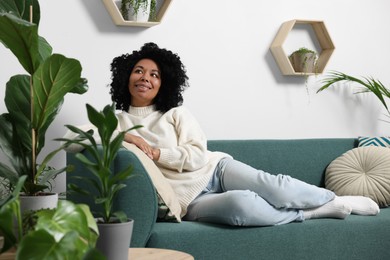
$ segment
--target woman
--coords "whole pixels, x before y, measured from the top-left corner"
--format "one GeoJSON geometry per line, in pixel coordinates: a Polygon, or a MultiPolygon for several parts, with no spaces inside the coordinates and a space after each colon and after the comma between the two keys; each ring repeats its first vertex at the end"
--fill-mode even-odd
{"type": "Polygon", "coordinates": [[[338,197],[331,191],[308,184],[286,175],[272,175],[237,161],[227,154],[219,152],[211,152],[207,150],[207,139],[193,116],[182,105],[183,100],[182,93],[188,85],[186,71],[178,55],[168,50],[159,48],[155,43],[147,43],[138,51],[115,58],[111,64],[112,78],[110,93],[117,109],[123,110],[118,115],[121,131],[136,125],[143,125],[143,127],[126,134],[125,141],[134,144],[153,160],[171,184],[179,199],[182,209],[182,215],[186,220],[212,222],[243,226],[263,226],[276,225],[316,218],[344,218],[352,213],[367,215],[376,215],[379,211],[378,205],[369,198],[358,196],[338,197]]]}

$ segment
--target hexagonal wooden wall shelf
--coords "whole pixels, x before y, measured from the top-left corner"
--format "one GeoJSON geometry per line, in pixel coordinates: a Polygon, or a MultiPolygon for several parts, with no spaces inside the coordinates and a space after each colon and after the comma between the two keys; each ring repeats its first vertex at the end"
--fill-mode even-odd
{"type": "Polygon", "coordinates": [[[122,15],[118,6],[115,2],[119,2],[121,1],[109,0],[103,0],[103,2],[113,21],[116,25],[121,26],[130,26],[147,27],[151,27],[160,24],[168,8],[172,1],[173,0],[163,0],[163,2],[157,13],[157,18],[155,22],[137,22],[125,20],[122,15]]]}
{"type": "Polygon", "coordinates": [[[292,20],[283,23],[278,32],[274,40],[271,45],[270,49],[283,75],[309,75],[315,73],[309,73],[295,72],[293,67],[291,63],[282,46],[286,39],[289,33],[293,28],[297,24],[310,24],[312,27],[321,48],[321,51],[318,58],[317,63],[317,70],[316,74],[319,74],[323,72],[335,48],[329,34],[323,21],[307,20],[292,20]]]}

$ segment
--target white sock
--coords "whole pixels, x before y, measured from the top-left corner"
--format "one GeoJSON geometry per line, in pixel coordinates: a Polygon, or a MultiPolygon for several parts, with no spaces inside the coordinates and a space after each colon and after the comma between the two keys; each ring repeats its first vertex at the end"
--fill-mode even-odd
{"type": "Polygon", "coordinates": [[[333,200],[321,206],[316,208],[308,209],[303,210],[304,217],[307,221],[307,219],[326,218],[336,218],[343,219],[347,217],[347,216],[351,214],[352,208],[348,204],[341,200],[336,196],[333,200]]]}
{"type": "Polygon", "coordinates": [[[340,199],[352,207],[352,214],[369,216],[370,215],[377,215],[380,211],[378,204],[370,198],[369,197],[361,196],[338,196],[340,199]]]}

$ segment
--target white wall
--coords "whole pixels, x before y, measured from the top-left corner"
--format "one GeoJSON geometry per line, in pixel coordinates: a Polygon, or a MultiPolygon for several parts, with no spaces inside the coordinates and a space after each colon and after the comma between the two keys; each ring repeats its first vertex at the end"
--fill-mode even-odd
{"type": "MultiPolygon", "coordinates": [[[[86,124],[85,102],[99,108],[111,102],[107,85],[110,81],[109,65],[114,57],[139,48],[143,43],[152,41],[179,54],[187,68],[191,86],[185,93],[185,104],[198,119],[209,139],[250,139],[338,137],[356,137],[360,135],[381,135],[389,133],[390,125],[377,119],[384,118],[382,107],[371,94],[354,95],[352,89],[338,87],[316,95],[322,76],[308,78],[309,96],[305,87],[305,78],[282,75],[269,50],[270,45],[282,23],[294,19],[324,20],[336,48],[325,71],[337,70],[356,76],[372,76],[390,87],[390,76],[388,63],[390,58],[390,34],[388,29],[390,4],[389,0],[333,0],[323,1],[301,0],[297,1],[285,0],[262,1],[254,0],[235,1],[231,0],[173,0],[162,23],[150,28],[120,27],[114,25],[102,2],[98,0],[41,0],[41,18],[40,33],[53,47],[54,51],[79,60],[83,67],[83,76],[89,80],[89,92],[81,96],[67,95],[62,111],[48,133],[48,139],[60,137],[65,133],[64,124],[86,124]]],[[[10,76],[23,72],[16,60],[7,49],[0,47],[0,84],[3,88],[0,92],[0,100],[4,100],[4,88],[10,76]]],[[[294,30],[286,43],[300,46],[301,37],[294,37],[294,30]]],[[[56,159],[53,165],[59,167],[65,165],[65,156],[63,152],[56,159]]],[[[64,191],[63,175],[56,186],[58,191],[64,191]]],[[[58,144],[48,141],[48,149],[54,148],[58,144]]],[[[6,111],[4,104],[0,102],[0,114],[6,111]]],[[[288,53],[293,46],[288,45],[284,48],[288,53]]]]}

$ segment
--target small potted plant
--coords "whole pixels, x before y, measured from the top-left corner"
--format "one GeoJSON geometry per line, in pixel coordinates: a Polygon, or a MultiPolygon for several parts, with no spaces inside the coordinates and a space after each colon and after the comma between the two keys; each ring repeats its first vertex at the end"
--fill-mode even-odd
{"type": "Polygon", "coordinates": [[[109,259],[127,259],[130,245],[133,224],[133,220],[128,218],[124,212],[120,211],[114,211],[114,202],[118,192],[126,186],[125,181],[131,177],[132,167],[130,166],[123,170],[114,174],[110,167],[118,151],[122,144],[126,132],[141,127],[137,125],[130,129],[118,133],[114,136],[118,123],[115,113],[115,108],[114,104],[105,106],[103,110],[99,112],[87,103],[87,110],[88,118],[94,127],[88,131],[84,131],[74,126],[67,125],[68,129],[77,135],[75,139],[65,138],[60,138],[56,140],[62,141],[65,147],[73,145],[81,146],[88,153],[89,157],[80,152],[75,155],[88,169],[90,174],[85,176],[74,176],[78,183],[86,181],[86,185],[92,185],[95,192],[89,192],[81,188],[74,183],[68,185],[69,191],[80,193],[94,198],[94,203],[99,206],[99,211],[95,213],[97,217],[98,226],[100,235],[97,242],[97,247],[109,259]],[[100,139],[99,143],[95,142],[94,131],[97,131],[100,139]]]}
{"type": "MultiPolygon", "coordinates": [[[[56,170],[48,165],[50,160],[60,149],[55,150],[42,160],[40,154],[45,145],[45,134],[59,112],[64,101],[65,95],[69,93],[84,94],[87,90],[86,80],[81,77],[82,68],[78,60],[68,58],[60,54],[52,53],[52,48],[46,40],[38,34],[38,28],[40,17],[40,9],[38,0],[21,1],[17,0],[0,1],[0,42],[14,54],[28,74],[12,76],[6,84],[5,101],[7,112],[0,115],[0,149],[7,159],[9,163],[0,163],[0,178],[11,193],[21,175],[27,177],[21,190],[29,200],[48,198],[51,207],[56,206],[59,194],[50,194],[50,196],[40,196],[46,195],[51,186],[51,181],[60,173],[66,170],[66,168],[56,170]]],[[[33,205],[30,201],[23,205],[33,205]]]]}
{"type": "Polygon", "coordinates": [[[156,0],[121,0],[121,5],[120,9],[122,15],[125,20],[141,22],[153,21],[156,20],[156,0]]]}
{"type": "Polygon", "coordinates": [[[299,72],[307,74],[310,73],[316,73],[317,69],[316,70],[317,64],[316,66],[317,60],[317,53],[314,51],[304,47],[300,48],[289,55],[289,59],[293,67],[295,72],[299,72]]]}

